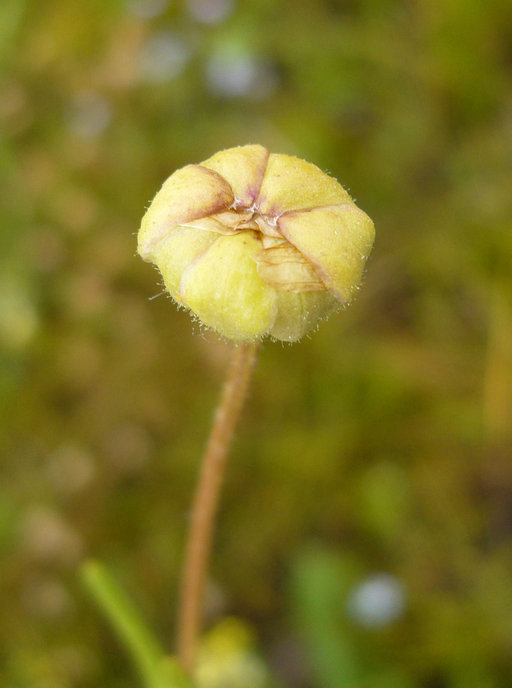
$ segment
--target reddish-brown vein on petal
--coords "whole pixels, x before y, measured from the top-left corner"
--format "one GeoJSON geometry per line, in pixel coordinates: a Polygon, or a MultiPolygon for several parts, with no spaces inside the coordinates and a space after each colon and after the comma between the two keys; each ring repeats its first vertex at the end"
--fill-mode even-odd
{"type": "Polygon", "coordinates": [[[328,276],[322,268],[322,267],[312,256],[307,254],[305,251],[295,244],[294,244],[292,240],[283,233],[283,235],[292,246],[301,252],[311,265],[311,266],[317,275],[319,280],[324,286],[327,291],[331,290],[332,286],[328,276]]]}
{"type": "Polygon", "coordinates": [[[343,303],[348,302],[356,291],[360,282],[365,261],[371,249],[374,237],[374,229],[372,220],[353,203],[324,206],[312,209],[286,212],[278,220],[278,226],[283,236],[309,260],[328,289],[343,303]]]}
{"type": "Polygon", "coordinates": [[[256,203],[257,210],[263,215],[271,217],[278,217],[286,212],[327,205],[346,203],[351,201],[350,196],[334,178],[326,174],[316,166],[293,156],[282,154],[270,154],[256,203]]]}
{"type": "Polygon", "coordinates": [[[254,184],[251,186],[250,191],[251,205],[254,205],[259,195],[268,164],[270,152],[265,148],[266,154],[258,171],[258,175],[259,176],[255,177],[254,184]]]}
{"type": "Polygon", "coordinates": [[[285,224],[287,219],[295,217],[303,214],[307,214],[318,209],[326,209],[340,207],[347,204],[343,204],[340,206],[328,206],[310,207],[298,210],[291,210],[285,212],[277,218],[277,229],[286,240],[295,248],[300,251],[311,264],[317,273],[319,278],[325,286],[326,290],[332,289],[329,278],[323,270],[321,265],[316,262],[313,258],[304,251],[293,241],[293,237],[283,228],[282,224],[285,224]]]}
{"type": "Polygon", "coordinates": [[[171,231],[179,225],[220,212],[232,206],[234,197],[231,187],[221,175],[214,171],[200,165],[189,165],[178,170],[168,178],[153,200],[142,221],[141,229],[139,233],[138,252],[145,260],[152,260],[154,247],[171,231]]]}
{"type": "Polygon", "coordinates": [[[281,218],[285,218],[289,216],[293,216],[304,213],[308,213],[312,211],[328,209],[337,208],[342,208],[350,206],[355,205],[354,203],[344,203],[340,204],[330,204],[317,206],[313,206],[296,210],[290,210],[282,213],[277,219],[278,223],[281,218]]]}
{"type": "Polygon", "coordinates": [[[218,152],[207,160],[202,162],[201,165],[215,171],[221,175],[232,188],[237,208],[251,208],[259,193],[267,165],[270,152],[259,144],[251,144],[218,152]]]}

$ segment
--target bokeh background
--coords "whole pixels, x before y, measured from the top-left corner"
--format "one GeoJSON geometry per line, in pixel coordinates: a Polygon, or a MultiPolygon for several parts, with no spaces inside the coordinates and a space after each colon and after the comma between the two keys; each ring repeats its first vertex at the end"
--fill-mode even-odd
{"type": "Polygon", "coordinates": [[[145,207],[165,178],[179,166],[202,160],[221,148],[251,142],[311,160],[338,178],[375,222],[378,238],[357,303],[297,345],[264,344],[225,485],[209,588],[207,662],[202,688],[257,688],[271,684],[296,688],[507,688],[512,682],[512,4],[507,0],[394,1],[390,0],[110,0],[3,0],[0,6],[0,242],[1,442],[0,527],[1,571],[0,682],[10,688],[114,688],[140,685],[130,661],[79,581],[79,565],[90,556],[106,562],[171,652],[177,587],[189,505],[201,454],[231,347],[203,331],[165,297],[147,300],[161,291],[157,273],[135,255],[135,235],[145,207]]]}

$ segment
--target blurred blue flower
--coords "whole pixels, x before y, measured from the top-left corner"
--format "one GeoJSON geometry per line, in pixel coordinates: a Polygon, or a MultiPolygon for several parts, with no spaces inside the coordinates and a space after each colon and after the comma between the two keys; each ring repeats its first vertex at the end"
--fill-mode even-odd
{"type": "Polygon", "coordinates": [[[359,624],[363,626],[376,628],[386,626],[400,617],[404,612],[406,604],[406,592],[403,583],[393,576],[388,574],[378,574],[368,578],[351,591],[347,599],[347,609],[350,616],[359,624]]]}
{"type": "Polygon", "coordinates": [[[163,82],[177,77],[184,69],[190,58],[191,49],[181,37],[169,31],[163,30],[152,35],[143,46],[139,59],[139,68],[142,79],[151,82],[163,82]]]}
{"type": "Polygon", "coordinates": [[[249,54],[231,53],[219,53],[210,57],[206,70],[206,77],[208,86],[211,92],[220,96],[233,98],[242,97],[248,97],[252,99],[263,99],[271,95],[277,87],[277,77],[270,64],[260,60],[249,54]]]}

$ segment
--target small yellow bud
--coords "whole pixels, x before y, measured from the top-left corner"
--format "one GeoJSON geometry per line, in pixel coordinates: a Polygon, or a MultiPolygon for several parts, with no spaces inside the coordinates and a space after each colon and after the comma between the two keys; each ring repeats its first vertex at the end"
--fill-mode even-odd
{"type": "Polygon", "coordinates": [[[178,303],[187,307],[206,325],[228,338],[239,341],[251,341],[268,335],[278,340],[297,341],[340,303],[345,305],[352,299],[360,284],[365,263],[373,245],[374,227],[370,218],[359,209],[337,181],[312,164],[290,156],[270,153],[261,145],[248,145],[221,151],[199,165],[187,165],[170,176],[155,197],[143,219],[138,238],[138,251],[143,259],[156,264],[171,295],[178,303]]]}

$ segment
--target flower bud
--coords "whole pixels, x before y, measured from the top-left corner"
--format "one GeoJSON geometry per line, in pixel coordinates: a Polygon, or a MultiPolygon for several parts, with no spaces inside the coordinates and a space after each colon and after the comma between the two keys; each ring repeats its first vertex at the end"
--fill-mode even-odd
{"type": "Polygon", "coordinates": [[[166,180],[144,216],[138,238],[138,251],[143,259],[154,263],[161,272],[166,288],[177,303],[190,309],[202,323],[230,339],[249,342],[268,335],[276,339],[291,342],[299,339],[340,304],[346,304],[353,298],[360,284],[365,263],[374,241],[374,227],[370,218],[359,209],[337,181],[312,164],[287,155],[270,153],[261,145],[248,145],[222,151],[200,164],[180,168],[166,180]]]}

